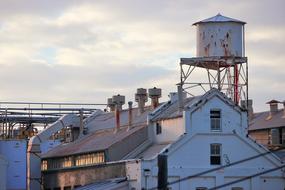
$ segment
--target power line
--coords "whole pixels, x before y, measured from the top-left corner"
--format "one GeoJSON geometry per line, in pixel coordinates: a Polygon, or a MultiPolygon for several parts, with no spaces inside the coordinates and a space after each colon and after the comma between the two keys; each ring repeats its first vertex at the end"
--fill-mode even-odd
{"type": "Polygon", "coordinates": [[[277,167],[267,170],[266,170],[262,172],[257,173],[250,176],[245,177],[231,182],[227,183],[211,188],[207,189],[210,190],[215,190],[231,185],[247,180],[261,175],[275,171],[281,169],[285,167],[284,163],[282,166],[277,167]]]}
{"type": "MultiPolygon", "coordinates": [[[[272,151],[267,151],[263,153],[240,160],[231,163],[226,165],[220,166],[215,168],[200,172],[196,174],[185,177],[174,181],[170,182],[167,183],[168,186],[177,183],[193,178],[198,177],[202,175],[216,171],[222,169],[235,165],[251,160],[259,157],[264,156],[271,153],[279,151],[285,148],[280,147],[282,148],[278,148],[272,151]]],[[[150,188],[149,190],[155,190],[158,188],[156,187],[152,187],[154,188],[150,188]]]]}

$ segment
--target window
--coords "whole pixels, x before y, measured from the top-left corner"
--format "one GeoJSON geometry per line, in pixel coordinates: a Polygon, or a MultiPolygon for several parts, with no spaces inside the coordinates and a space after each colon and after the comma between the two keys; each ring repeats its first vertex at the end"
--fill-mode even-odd
{"type": "Polygon", "coordinates": [[[158,121],[156,124],[156,134],[161,134],[162,132],[162,128],[160,123],[158,121]]]}
{"type": "Polygon", "coordinates": [[[211,144],[210,147],[210,161],[211,165],[220,165],[221,163],[221,144],[211,144]]]}
{"type": "Polygon", "coordinates": [[[221,111],[219,110],[210,110],[210,116],[211,130],[214,131],[220,131],[221,129],[221,111]]]}

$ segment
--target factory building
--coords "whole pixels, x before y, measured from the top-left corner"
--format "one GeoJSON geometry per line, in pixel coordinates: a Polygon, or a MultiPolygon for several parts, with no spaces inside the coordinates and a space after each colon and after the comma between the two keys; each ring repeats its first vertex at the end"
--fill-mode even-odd
{"type": "MultiPolygon", "coordinates": [[[[264,146],[254,141],[248,134],[248,121],[247,112],[250,108],[248,98],[247,59],[244,53],[244,22],[217,14],[218,15],[194,24],[197,28],[197,57],[191,58],[181,58],[181,80],[178,86],[178,92],[170,94],[170,100],[161,104],[157,101],[161,95],[161,89],[155,88],[149,90],[147,95],[146,89],[138,88],[135,98],[139,106],[133,109],[131,101],[128,109],[121,109],[125,101],[123,96],[117,95],[108,100],[110,112],[97,111],[85,119],[80,119],[80,130],[72,142],[62,144],[41,155],[43,189],[116,189],[155,189],[158,185],[158,155],[167,156],[168,184],[169,189],[184,189],[203,190],[212,188],[237,190],[260,189],[285,189],[284,166],[281,160],[264,146]],[[208,78],[208,83],[199,81],[194,84],[187,81],[197,67],[206,71],[208,78]],[[205,92],[187,98],[186,94],[192,95],[192,85],[201,87],[205,92]],[[152,100],[151,106],[144,106],[149,96],[152,100]],[[202,85],[207,85],[208,89],[202,85]]],[[[37,141],[33,140],[30,145],[32,151],[37,141]]],[[[59,129],[55,123],[50,129],[59,129]]],[[[38,171],[30,170],[38,177],[38,171]]],[[[62,120],[64,126],[67,120],[62,120]]]]}

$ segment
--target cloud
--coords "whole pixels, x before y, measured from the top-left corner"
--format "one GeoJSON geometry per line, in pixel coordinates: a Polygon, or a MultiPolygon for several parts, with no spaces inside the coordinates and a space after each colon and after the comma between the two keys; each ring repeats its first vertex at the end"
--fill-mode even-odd
{"type": "MultiPolygon", "coordinates": [[[[224,15],[246,21],[246,46],[250,72],[250,96],[257,100],[257,105],[263,105],[265,99],[275,95],[280,99],[284,93],[282,83],[285,57],[283,52],[285,27],[283,21],[285,14],[283,10],[284,2],[280,0],[273,3],[265,0],[241,1],[191,1],[187,0],[169,1],[141,1],[137,0],[99,1],[84,0],[80,1],[63,0],[59,1],[45,1],[29,0],[24,2],[13,1],[0,1],[0,85],[2,90],[0,96],[1,100],[59,101],[104,102],[107,97],[117,93],[126,94],[128,99],[132,99],[136,87],[150,87],[155,86],[163,88],[164,97],[171,91],[176,90],[175,84],[179,82],[179,57],[195,57],[196,39],[195,27],[190,25],[196,21],[207,18],[220,12],[224,15]],[[272,94],[266,93],[263,99],[259,96],[265,85],[272,94]],[[265,70],[271,70],[265,74],[265,70]]],[[[265,109],[265,106],[258,106],[258,110],[265,109]]]]}

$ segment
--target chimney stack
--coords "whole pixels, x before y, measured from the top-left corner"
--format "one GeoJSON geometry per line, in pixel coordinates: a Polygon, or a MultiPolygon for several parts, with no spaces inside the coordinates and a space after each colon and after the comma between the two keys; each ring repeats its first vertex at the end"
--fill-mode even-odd
{"type": "Polygon", "coordinates": [[[270,113],[269,117],[272,117],[274,113],[275,114],[277,111],[278,113],[278,104],[282,102],[279,102],[279,101],[272,99],[274,100],[272,100],[266,103],[270,105],[270,113]]]}
{"type": "Polygon", "coordinates": [[[116,125],[115,132],[119,131],[120,129],[120,112],[122,109],[122,105],[125,104],[125,96],[121,96],[119,93],[118,95],[116,95],[112,97],[112,101],[115,105],[115,115],[116,125]]]}
{"type": "Polygon", "coordinates": [[[148,94],[151,99],[151,103],[152,109],[155,109],[159,104],[159,99],[161,96],[161,89],[159,88],[153,87],[155,88],[152,88],[148,89],[148,94]]]}
{"type": "Polygon", "coordinates": [[[133,102],[131,101],[128,102],[129,110],[129,115],[128,113],[129,117],[128,120],[129,118],[128,123],[128,130],[131,128],[132,124],[132,106],[133,102]]]}
{"type": "Polygon", "coordinates": [[[146,89],[142,88],[138,88],[137,91],[137,93],[135,95],[135,101],[138,102],[139,114],[142,114],[144,112],[145,102],[149,101],[148,100],[147,96],[147,92],[146,89]]]}
{"type": "Polygon", "coordinates": [[[115,111],[115,104],[113,103],[113,99],[112,98],[108,98],[107,101],[107,105],[110,109],[111,112],[115,111]]]}

